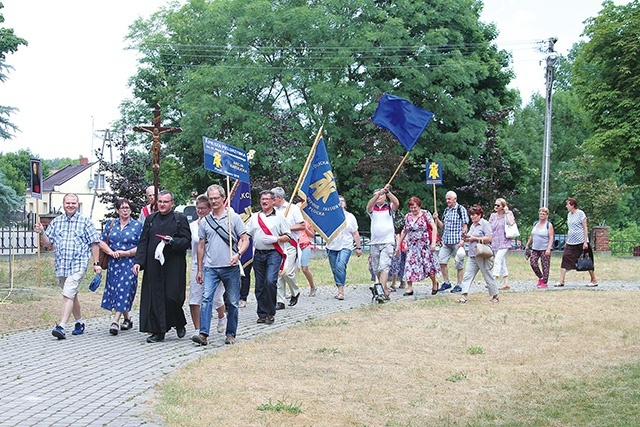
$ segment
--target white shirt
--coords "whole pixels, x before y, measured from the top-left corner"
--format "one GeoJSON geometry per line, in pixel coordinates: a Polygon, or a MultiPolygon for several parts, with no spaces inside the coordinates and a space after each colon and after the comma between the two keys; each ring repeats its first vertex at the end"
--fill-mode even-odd
{"type": "Polygon", "coordinates": [[[343,249],[352,249],[354,241],[353,234],[358,231],[358,224],[356,219],[354,215],[350,213],[345,210],[344,213],[345,215],[346,225],[340,233],[336,238],[326,245],[326,249],[330,250],[339,251],[343,249]]]}

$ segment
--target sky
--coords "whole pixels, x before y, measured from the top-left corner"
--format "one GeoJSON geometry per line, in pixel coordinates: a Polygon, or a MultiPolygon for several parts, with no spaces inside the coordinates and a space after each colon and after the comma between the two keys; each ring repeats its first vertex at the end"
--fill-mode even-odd
{"type": "MultiPolygon", "coordinates": [[[[0,152],[13,152],[28,148],[37,157],[45,159],[60,157],[87,157],[94,161],[93,150],[102,146],[102,131],[119,118],[119,103],[132,96],[126,82],[136,71],[136,53],[126,49],[125,36],[131,23],[138,17],[147,17],[161,6],[168,4],[168,0],[120,0],[98,1],[76,0],[53,1],[49,0],[1,0],[5,7],[0,12],[6,20],[2,26],[14,29],[16,35],[27,40],[29,45],[20,47],[16,54],[8,55],[6,63],[13,67],[4,83],[0,83],[0,104],[20,109],[9,118],[20,129],[11,140],[0,140],[0,152]]],[[[523,100],[528,101],[533,93],[544,93],[544,53],[540,51],[538,42],[557,36],[556,51],[565,55],[582,34],[585,19],[598,15],[603,0],[485,0],[481,21],[495,23],[500,33],[496,41],[498,47],[511,52],[516,77],[510,86],[519,89],[523,100]]],[[[626,4],[629,0],[613,0],[617,4],[626,4]]]]}

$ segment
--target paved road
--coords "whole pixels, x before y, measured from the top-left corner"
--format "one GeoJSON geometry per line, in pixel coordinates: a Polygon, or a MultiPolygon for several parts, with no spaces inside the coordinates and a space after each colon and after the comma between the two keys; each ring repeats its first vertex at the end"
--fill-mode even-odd
{"type": "MultiPolygon", "coordinates": [[[[225,349],[223,333],[212,336],[207,347],[198,347],[188,339],[194,330],[188,328],[187,337],[178,340],[174,332],[169,332],[164,343],[147,344],[146,335],[136,331],[121,331],[117,337],[108,334],[110,318],[105,316],[88,320],[85,334],[59,341],[51,336],[50,329],[14,333],[0,337],[0,426],[159,426],[163,423],[153,416],[150,401],[154,398],[155,387],[167,375],[186,363],[213,352],[225,349]]],[[[353,310],[370,304],[371,296],[367,286],[347,286],[345,301],[334,300],[334,288],[322,287],[317,297],[309,298],[303,293],[297,306],[278,312],[275,325],[256,325],[255,300],[251,297],[246,308],[240,309],[237,345],[259,336],[279,331],[305,321],[338,312],[353,310]]],[[[593,290],[617,289],[638,290],[640,283],[606,283],[593,290]]],[[[392,294],[392,301],[422,298],[429,292],[425,286],[415,286],[416,294],[412,297],[402,297],[400,292],[392,294]]],[[[533,289],[532,283],[514,283],[512,291],[524,291],[533,289]]],[[[565,290],[585,284],[568,282],[565,290]]],[[[480,284],[473,286],[474,292],[485,292],[480,284]]],[[[435,297],[451,297],[450,292],[435,297]]]]}

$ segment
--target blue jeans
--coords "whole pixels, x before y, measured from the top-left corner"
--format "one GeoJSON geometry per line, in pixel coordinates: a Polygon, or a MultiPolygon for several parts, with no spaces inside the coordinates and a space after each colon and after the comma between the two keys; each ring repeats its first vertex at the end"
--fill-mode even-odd
{"type": "Polygon", "coordinates": [[[212,315],[214,294],[220,282],[224,284],[228,301],[227,309],[228,313],[227,318],[226,336],[236,336],[238,320],[238,304],[240,288],[240,271],[238,266],[219,267],[217,268],[205,267],[203,272],[204,284],[204,291],[201,305],[200,320],[200,333],[209,337],[212,315]]]}
{"type": "Polygon", "coordinates": [[[257,314],[259,318],[264,318],[268,316],[275,316],[276,308],[278,273],[280,265],[282,261],[282,255],[275,250],[265,251],[256,250],[254,254],[253,268],[255,277],[255,294],[257,302],[257,314]]]}
{"type": "Polygon", "coordinates": [[[339,251],[335,250],[327,250],[328,257],[331,269],[333,273],[335,284],[338,286],[344,286],[346,283],[346,275],[347,265],[349,261],[352,251],[349,249],[343,249],[339,251]]]}

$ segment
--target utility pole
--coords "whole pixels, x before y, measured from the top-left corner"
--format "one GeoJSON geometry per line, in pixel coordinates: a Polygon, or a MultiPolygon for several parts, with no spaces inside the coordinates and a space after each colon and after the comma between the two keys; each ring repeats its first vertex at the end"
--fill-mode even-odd
{"type": "Polygon", "coordinates": [[[552,117],[552,97],[554,78],[554,66],[557,59],[557,54],[554,50],[554,46],[558,39],[555,37],[548,38],[548,44],[546,60],[546,105],[544,127],[543,157],[542,162],[541,192],[540,193],[540,207],[548,207],[549,199],[550,158],[551,133],[552,117]]]}

